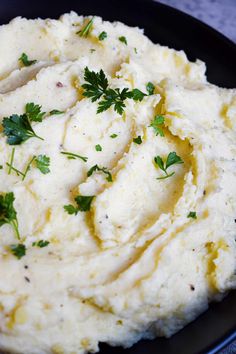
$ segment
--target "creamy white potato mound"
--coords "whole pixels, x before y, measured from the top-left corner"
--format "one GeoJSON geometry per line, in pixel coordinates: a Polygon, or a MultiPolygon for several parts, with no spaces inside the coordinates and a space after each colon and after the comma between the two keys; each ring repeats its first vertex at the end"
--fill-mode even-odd
{"type": "Polygon", "coordinates": [[[89,20],[72,12],[63,16],[58,20],[29,20],[19,17],[0,28],[0,120],[13,114],[23,115],[27,103],[32,102],[41,106],[45,114],[42,122],[31,122],[35,133],[43,139],[31,138],[19,145],[9,145],[1,124],[0,133],[0,195],[13,192],[21,240],[17,241],[13,226],[6,223],[0,227],[0,349],[14,353],[35,354],[79,354],[99,351],[99,342],[128,347],[142,338],[169,337],[207,309],[209,301],[221,299],[224,293],[236,285],[236,245],[235,241],[236,197],[236,90],[219,88],[206,82],[204,63],[198,60],[194,63],[190,62],[183,51],[177,51],[152,43],[139,28],[131,28],[121,23],[109,23],[96,16],[86,38],[77,34],[89,20]],[[151,81],[155,87],[154,94],[145,96],[142,101],[126,100],[123,114],[116,113],[114,107],[97,114],[98,103],[83,95],[84,73],[86,67],[95,72],[104,71],[111,88],[137,88],[147,94],[146,84],[151,81]],[[13,167],[23,172],[32,156],[45,155],[50,158],[50,173],[44,174],[32,164],[24,180],[6,165],[10,159],[15,148],[13,167]],[[154,157],[159,156],[165,161],[169,152],[176,152],[184,163],[171,166],[167,171],[174,175],[165,179],[156,179],[164,176],[164,172],[154,163],[154,157]],[[62,208],[69,204],[76,206],[74,199],[77,195],[94,196],[90,210],[71,215],[62,208]],[[164,136],[158,135],[150,125],[157,114],[165,118],[163,129],[164,136]],[[19,259],[11,252],[11,245],[19,243],[26,245],[26,254],[19,259]],[[87,172],[96,164],[111,172],[113,182],[106,181],[107,175],[98,170],[88,177],[87,172]],[[23,66],[18,59],[25,52],[30,60],[37,60],[33,65],[23,66]],[[87,157],[87,162],[80,159],[68,159],[63,151],[87,157]],[[41,240],[48,241],[48,245],[42,248],[31,245],[41,240]],[[100,41],[99,36],[104,30],[108,37],[100,41]],[[143,139],[140,145],[132,141],[139,136],[143,139]],[[50,115],[56,109],[64,113],[50,115]],[[118,39],[122,36],[126,38],[127,44],[118,39]],[[96,145],[101,145],[101,151],[97,151],[96,145]]]}

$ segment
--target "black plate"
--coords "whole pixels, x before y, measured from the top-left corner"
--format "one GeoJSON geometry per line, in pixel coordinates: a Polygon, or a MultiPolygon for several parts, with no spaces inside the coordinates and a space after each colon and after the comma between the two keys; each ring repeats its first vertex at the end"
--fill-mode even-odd
{"type": "MultiPolygon", "coordinates": [[[[42,0],[38,1],[28,0],[0,0],[0,24],[6,23],[15,16],[23,15],[29,18],[42,17],[50,17],[55,18],[66,11],[75,10],[80,14],[89,15],[99,15],[108,20],[118,20],[132,26],[138,26],[145,29],[145,34],[155,42],[178,49],[183,49],[191,60],[198,58],[206,62],[208,80],[212,83],[229,88],[236,88],[236,74],[235,70],[236,56],[236,45],[216,31],[192,17],[170,7],[150,1],[138,0],[81,0],[49,1],[42,0]]],[[[113,348],[102,344],[100,354],[194,354],[206,353],[211,354],[216,353],[229,343],[236,338],[236,292],[232,291],[222,302],[210,306],[210,309],[196,320],[170,339],[164,339],[160,338],[152,341],[142,341],[129,349],[113,348]]]]}

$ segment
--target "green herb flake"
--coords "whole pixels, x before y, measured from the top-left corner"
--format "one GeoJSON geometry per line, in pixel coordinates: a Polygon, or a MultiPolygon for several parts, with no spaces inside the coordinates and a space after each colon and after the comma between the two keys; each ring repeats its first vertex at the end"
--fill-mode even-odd
{"type": "Polygon", "coordinates": [[[93,21],[93,17],[81,30],[76,33],[77,35],[78,33],[80,37],[86,37],[84,38],[88,37],[88,36],[90,33],[92,29],[93,21]]]}
{"type": "Polygon", "coordinates": [[[87,162],[88,158],[74,153],[68,152],[63,152],[65,151],[61,152],[61,154],[66,155],[68,159],[74,159],[78,158],[84,161],[85,162],[87,162]]]}
{"type": "Polygon", "coordinates": [[[80,195],[74,198],[74,199],[77,205],[76,207],[70,204],[64,206],[64,210],[70,215],[77,215],[79,211],[83,212],[90,211],[92,201],[95,196],[82,196],[80,195]]]}
{"type": "Polygon", "coordinates": [[[127,41],[126,37],[122,36],[118,38],[120,42],[125,43],[123,44],[127,45],[127,41]]]}
{"type": "Polygon", "coordinates": [[[111,134],[110,137],[111,138],[113,139],[117,137],[119,135],[115,134],[111,134]]]}
{"type": "Polygon", "coordinates": [[[142,143],[142,139],[141,136],[137,136],[139,137],[133,139],[133,142],[136,144],[140,145],[142,143]]]}
{"type": "Polygon", "coordinates": [[[36,242],[34,242],[33,241],[32,246],[35,247],[43,248],[49,245],[50,242],[46,240],[40,240],[36,242]]]}
{"type": "Polygon", "coordinates": [[[58,110],[55,109],[49,112],[50,115],[58,115],[63,114],[66,112],[58,110]]]}
{"type": "Polygon", "coordinates": [[[156,135],[160,135],[162,138],[164,135],[164,131],[163,133],[162,127],[164,123],[165,119],[162,115],[156,115],[154,118],[154,119],[151,123],[149,127],[152,127],[153,128],[156,135]]]}
{"type": "Polygon", "coordinates": [[[38,61],[36,60],[29,60],[27,55],[28,54],[22,53],[20,58],[18,59],[22,64],[23,65],[27,67],[32,65],[36,63],[38,61]]]}
{"type": "Polygon", "coordinates": [[[182,164],[183,162],[181,158],[175,153],[177,152],[170,152],[167,157],[165,165],[163,160],[160,156],[156,156],[154,159],[154,163],[165,173],[165,176],[157,178],[159,180],[171,177],[172,176],[176,173],[174,172],[168,174],[167,169],[171,166],[175,164],[182,164]]]}
{"type": "Polygon", "coordinates": [[[102,151],[102,148],[100,144],[96,144],[98,145],[95,145],[95,150],[99,152],[102,151]]]}
{"type": "Polygon", "coordinates": [[[187,218],[190,218],[197,219],[197,215],[195,211],[190,211],[188,215],[187,214],[187,218]]]}
{"type": "Polygon", "coordinates": [[[102,172],[107,175],[106,179],[108,182],[112,182],[113,181],[111,173],[110,173],[106,167],[100,167],[96,164],[97,165],[92,166],[88,172],[87,171],[87,176],[90,177],[95,171],[102,172]]]}
{"type": "Polygon", "coordinates": [[[20,239],[20,236],[18,226],[17,213],[14,207],[14,203],[15,199],[13,191],[9,193],[4,194],[6,195],[0,195],[0,227],[5,224],[8,224],[12,226],[18,239],[20,239]]]}
{"type": "Polygon", "coordinates": [[[146,89],[148,93],[148,95],[153,95],[155,90],[155,87],[152,82],[148,82],[146,86],[146,89]]]}
{"type": "Polygon", "coordinates": [[[107,38],[107,32],[103,31],[99,34],[98,38],[101,42],[102,41],[107,38]]]}
{"type": "Polygon", "coordinates": [[[50,173],[50,168],[49,170],[50,162],[50,158],[48,156],[44,155],[38,155],[35,159],[36,166],[40,171],[41,173],[46,174],[50,173]]]}
{"type": "Polygon", "coordinates": [[[20,259],[24,256],[26,255],[26,246],[24,244],[18,243],[20,244],[14,244],[10,246],[11,251],[14,256],[19,259],[20,259]]]}
{"type": "Polygon", "coordinates": [[[0,170],[3,169],[3,165],[0,165],[0,170]]]}

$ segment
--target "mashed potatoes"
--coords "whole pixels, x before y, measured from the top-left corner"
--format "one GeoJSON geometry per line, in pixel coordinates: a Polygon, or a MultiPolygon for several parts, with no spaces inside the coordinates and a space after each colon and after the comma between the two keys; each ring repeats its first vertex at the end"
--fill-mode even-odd
{"type": "Polygon", "coordinates": [[[106,342],[112,345],[130,346],[140,339],[172,335],[207,309],[209,301],[221,299],[224,293],[235,286],[236,254],[235,232],[236,202],[236,90],[222,89],[208,83],[205,76],[205,65],[201,61],[189,62],[184,52],[153,44],[138,28],[131,28],[120,23],[103,22],[101,18],[84,18],[73,13],[63,15],[59,20],[29,20],[18,18],[0,28],[1,57],[0,64],[0,226],[0,349],[16,353],[33,354],[74,354],[98,351],[98,342],[106,342]],[[96,112],[101,105],[106,105],[101,113],[96,112]]]}

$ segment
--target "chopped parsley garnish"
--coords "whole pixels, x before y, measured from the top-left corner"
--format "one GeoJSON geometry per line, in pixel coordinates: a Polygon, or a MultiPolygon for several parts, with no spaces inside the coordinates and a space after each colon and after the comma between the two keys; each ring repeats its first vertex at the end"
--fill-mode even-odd
{"type": "Polygon", "coordinates": [[[13,114],[12,116],[3,118],[2,126],[4,127],[3,132],[7,137],[7,143],[10,145],[18,145],[27,140],[31,138],[37,138],[41,140],[45,140],[44,139],[36,135],[30,123],[28,116],[25,114],[21,115],[13,114]]]}
{"type": "Polygon", "coordinates": [[[197,215],[196,212],[192,211],[191,210],[187,216],[189,218],[197,219],[197,215]]]}
{"type": "Polygon", "coordinates": [[[113,181],[111,173],[110,173],[106,167],[100,167],[96,164],[97,165],[92,166],[88,172],[87,171],[87,176],[89,177],[96,171],[102,172],[107,175],[106,179],[108,182],[112,182],[113,181]]]}
{"type": "Polygon", "coordinates": [[[107,33],[104,31],[100,33],[98,37],[100,41],[102,41],[107,38],[107,33]]]}
{"type": "Polygon", "coordinates": [[[77,215],[79,211],[84,212],[89,211],[91,206],[92,201],[94,197],[95,196],[83,196],[79,195],[73,199],[75,200],[75,201],[77,205],[76,207],[70,204],[64,206],[64,209],[68,214],[73,215],[73,214],[77,215]]]}
{"type": "Polygon", "coordinates": [[[137,48],[135,46],[134,51],[137,55],[137,48]]]}
{"type": "Polygon", "coordinates": [[[77,35],[78,33],[80,37],[87,37],[89,34],[92,28],[93,22],[93,17],[81,30],[76,33],[77,35]]]}
{"type": "Polygon", "coordinates": [[[132,95],[133,100],[138,101],[142,101],[144,97],[145,96],[147,95],[138,89],[136,88],[134,89],[133,89],[132,93],[133,97],[132,95]]]}
{"type": "Polygon", "coordinates": [[[119,41],[125,44],[126,45],[127,45],[127,41],[126,37],[122,36],[120,38],[119,36],[119,41]]]}
{"type": "Polygon", "coordinates": [[[139,145],[142,143],[142,139],[141,136],[137,136],[139,137],[133,139],[133,142],[139,145]]]}
{"type": "Polygon", "coordinates": [[[102,151],[102,148],[100,144],[98,144],[95,146],[95,150],[99,152],[100,151],[102,151]]]}
{"type": "Polygon", "coordinates": [[[3,165],[0,165],[0,170],[3,169],[3,165]]]}
{"type": "Polygon", "coordinates": [[[102,100],[98,104],[97,114],[105,111],[114,105],[114,110],[121,115],[123,113],[125,106],[125,102],[124,102],[127,98],[132,99],[137,101],[141,101],[146,94],[142,93],[139,89],[134,89],[131,91],[127,88],[122,89],[118,88],[112,89],[108,87],[108,81],[102,69],[98,72],[90,71],[86,66],[84,76],[84,80],[87,82],[81,86],[85,90],[82,94],[86,97],[91,98],[92,102],[94,102],[102,98],[102,100]]]}
{"type": "Polygon", "coordinates": [[[62,152],[60,153],[66,155],[68,159],[74,159],[78,158],[84,161],[85,162],[87,162],[88,158],[74,153],[68,152],[62,152]]]}
{"type": "Polygon", "coordinates": [[[35,161],[36,167],[37,168],[44,174],[46,174],[50,172],[50,169],[48,168],[50,164],[50,158],[45,155],[43,155],[33,156],[29,162],[28,163],[23,173],[22,171],[21,171],[13,166],[14,157],[15,149],[13,148],[10,160],[10,162],[5,164],[9,167],[8,172],[8,174],[11,174],[12,169],[18,176],[20,175],[22,176],[22,180],[23,182],[26,177],[26,176],[30,170],[33,161],[35,161]]]}
{"type": "Polygon", "coordinates": [[[38,155],[35,159],[36,166],[40,171],[41,173],[46,174],[50,172],[49,165],[50,167],[50,158],[48,156],[44,155],[38,155]]]}
{"type": "Polygon", "coordinates": [[[50,242],[46,240],[40,240],[36,242],[34,242],[33,241],[32,246],[37,246],[35,247],[43,248],[49,245],[50,242]]]}
{"type": "Polygon", "coordinates": [[[43,112],[41,112],[41,106],[32,102],[31,103],[27,103],[25,107],[25,112],[27,116],[29,121],[39,122],[43,122],[42,121],[43,116],[47,113],[43,112]]]}
{"type": "Polygon", "coordinates": [[[26,251],[26,246],[24,244],[18,243],[20,244],[14,244],[10,246],[11,251],[14,256],[19,259],[21,259],[24,255],[25,257],[26,251]]]}
{"type": "Polygon", "coordinates": [[[54,109],[55,110],[50,111],[49,114],[52,115],[59,115],[64,113],[66,112],[62,111],[54,109]]]}
{"type": "Polygon", "coordinates": [[[9,192],[11,193],[7,193],[4,195],[0,195],[0,226],[5,225],[3,224],[8,224],[12,226],[18,239],[20,239],[20,235],[19,233],[18,226],[17,213],[14,207],[14,202],[15,198],[13,192],[9,192]]]}
{"type": "Polygon", "coordinates": [[[27,54],[23,53],[22,53],[20,58],[18,59],[23,65],[27,67],[28,66],[30,66],[36,63],[38,61],[36,60],[29,60],[27,54]]]}
{"type": "Polygon", "coordinates": [[[152,82],[148,82],[146,86],[146,89],[149,95],[153,95],[154,93],[155,87],[152,82]]]}
{"type": "Polygon", "coordinates": [[[164,133],[161,126],[164,124],[165,118],[161,115],[156,115],[154,118],[154,119],[151,123],[149,127],[152,127],[154,130],[156,135],[159,135],[163,137],[164,135],[164,133]]]}
{"type": "Polygon", "coordinates": [[[117,137],[119,135],[115,134],[112,134],[109,136],[113,139],[117,137]]]}
{"type": "Polygon", "coordinates": [[[165,176],[157,178],[158,179],[164,179],[172,176],[176,173],[174,172],[168,174],[167,169],[171,166],[175,164],[182,164],[183,162],[181,158],[175,153],[177,152],[170,152],[167,157],[165,165],[163,160],[160,156],[156,156],[154,159],[155,164],[165,173],[165,176]]]}

